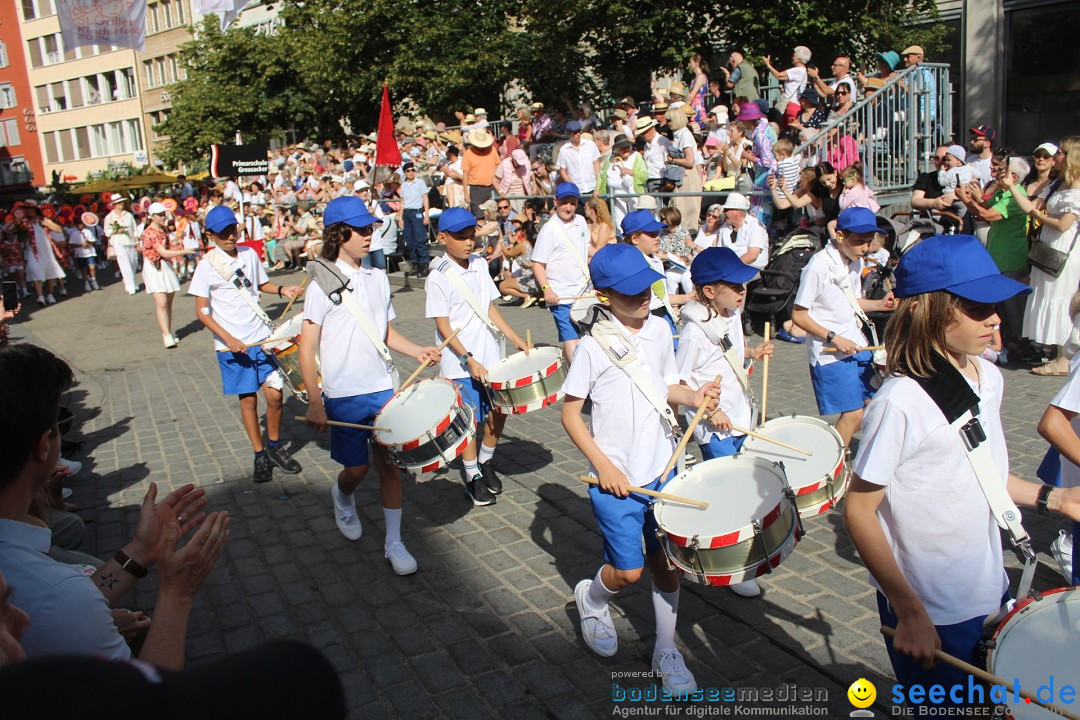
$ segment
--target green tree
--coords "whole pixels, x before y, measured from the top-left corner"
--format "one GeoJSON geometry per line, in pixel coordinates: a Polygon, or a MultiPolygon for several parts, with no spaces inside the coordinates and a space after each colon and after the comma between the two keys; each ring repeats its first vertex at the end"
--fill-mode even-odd
{"type": "Polygon", "coordinates": [[[264,140],[293,121],[297,127],[308,128],[316,115],[291,66],[287,48],[275,38],[257,34],[251,28],[231,28],[223,34],[216,16],[210,15],[198,30],[197,37],[180,48],[180,60],[187,73],[186,79],[180,81],[172,88],[173,106],[168,118],[158,129],[171,139],[163,154],[166,163],[190,162],[207,157],[211,144],[233,142],[236,131],[242,132],[247,140],[264,140]]]}

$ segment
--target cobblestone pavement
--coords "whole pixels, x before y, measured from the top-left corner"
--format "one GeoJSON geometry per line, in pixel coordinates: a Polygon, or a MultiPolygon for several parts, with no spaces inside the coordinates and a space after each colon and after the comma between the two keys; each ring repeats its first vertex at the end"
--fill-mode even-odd
{"type": "MultiPolygon", "coordinates": [[[[90,474],[72,485],[96,554],[109,555],[131,535],[141,498],[151,480],[168,489],[193,480],[206,488],[213,507],[231,512],[232,536],[193,613],[186,650],[192,663],[274,638],[301,638],[324,651],[340,673],[352,717],[589,718],[642,706],[612,699],[626,689],[647,691],[656,679],[628,675],[649,672],[654,627],[647,582],[620,593],[612,610],[622,645],[613,659],[591,655],[580,639],[571,588],[598,567],[601,544],[583,485],[575,479],[588,465],[564,434],[556,408],[511,418],[495,459],[507,486],[494,507],[473,508],[463,495],[459,467],[406,481],[404,537],[421,570],[407,578],[394,577],[382,552],[383,522],[373,477],[356,493],[366,535],[352,544],[335,529],[329,492],[339,467],[329,459],[327,438],[287,418],[304,412],[301,402],[288,400],[283,437],[305,470],[258,487],[250,482],[252,457],[235,402],[222,396],[209,334],[196,322],[192,297],[175,299],[180,349],[163,349],[149,296],[128,297],[113,281],[105,290],[28,312],[12,336],[49,347],[76,366],[79,380],[70,397],[87,448],[78,456],[90,474]]],[[[860,676],[879,687],[875,712],[883,718],[891,714],[884,685],[892,683],[871,589],[836,511],[806,521],[807,534],[790,558],[762,582],[764,593],[754,600],[684,581],[677,638],[701,687],[817,692],[817,716],[844,717],[852,710],[845,691],[860,676]]],[[[1018,369],[1008,371],[1004,419],[1014,471],[1031,478],[1045,448],[1034,425],[1062,380],[1039,378],[1018,369]]],[[[771,370],[769,414],[815,414],[803,348],[780,343],[771,370]]],[[[396,288],[397,328],[412,339],[430,341],[433,324],[423,319],[423,288],[396,288]]],[[[1044,560],[1035,587],[1048,588],[1062,584],[1046,549],[1062,522],[1024,513],[1044,560]]],[[[507,308],[504,315],[521,334],[529,328],[536,343],[555,343],[554,325],[545,309],[507,308]]],[[[736,703],[708,702],[654,709],[675,716],[733,714],[736,703]]],[[[142,582],[134,603],[152,610],[155,598],[152,578],[142,582]]],[[[784,708],[788,703],[758,701],[741,706],[784,708]]],[[[1018,562],[1009,560],[1015,583],[1018,562]]],[[[274,297],[272,316],[283,306],[274,297]]]]}

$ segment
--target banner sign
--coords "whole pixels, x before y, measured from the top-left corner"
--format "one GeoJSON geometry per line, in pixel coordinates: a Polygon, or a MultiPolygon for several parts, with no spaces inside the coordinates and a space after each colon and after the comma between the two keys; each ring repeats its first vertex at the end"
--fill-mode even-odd
{"type": "Polygon", "coordinates": [[[83,46],[116,46],[143,51],[145,44],[147,1],[141,0],[55,0],[65,50],[71,50],[83,46]]]}
{"type": "Polygon", "coordinates": [[[233,177],[263,175],[269,172],[269,146],[265,144],[219,145],[214,144],[212,148],[210,171],[212,177],[233,177]]]}

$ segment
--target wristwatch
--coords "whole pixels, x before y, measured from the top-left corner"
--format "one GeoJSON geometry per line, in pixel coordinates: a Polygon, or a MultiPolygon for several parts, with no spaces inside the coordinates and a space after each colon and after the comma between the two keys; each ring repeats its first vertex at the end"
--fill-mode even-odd
{"type": "Polygon", "coordinates": [[[138,579],[146,577],[148,573],[147,569],[130,557],[121,549],[116,552],[113,559],[121,566],[121,569],[129,573],[138,579]]]}
{"type": "Polygon", "coordinates": [[[827,335],[826,336],[826,342],[830,342],[830,343],[834,340],[836,336],[836,332],[834,331],[829,331],[827,335]]]}
{"type": "Polygon", "coordinates": [[[459,361],[462,366],[467,366],[468,360],[474,356],[471,352],[467,352],[459,356],[459,361]]]}
{"type": "Polygon", "coordinates": [[[1048,500],[1051,493],[1056,486],[1048,484],[1044,484],[1039,490],[1036,502],[1037,513],[1042,515],[1047,514],[1048,508],[1048,500]]]}

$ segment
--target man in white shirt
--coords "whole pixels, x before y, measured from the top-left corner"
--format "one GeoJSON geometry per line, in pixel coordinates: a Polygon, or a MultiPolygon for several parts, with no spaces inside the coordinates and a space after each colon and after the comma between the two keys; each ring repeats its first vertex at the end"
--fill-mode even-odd
{"type": "Polygon", "coordinates": [[[547,307],[552,313],[567,363],[571,362],[579,336],[570,321],[570,306],[574,297],[584,294],[589,287],[588,260],[589,229],[585,219],[576,213],[580,200],[580,191],[573,183],[559,183],[556,189],[556,214],[545,223],[538,234],[532,252],[532,268],[537,285],[542,289],[547,307]]]}
{"type": "Polygon", "coordinates": [[[566,124],[565,128],[571,140],[561,147],[556,165],[562,181],[575,184],[582,194],[589,195],[595,191],[600,164],[600,153],[595,143],[591,140],[582,140],[582,124],[575,119],[566,124]]]}
{"type": "Polygon", "coordinates": [[[742,262],[760,270],[765,268],[769,259],[768,249],[769,239],[767,230],[757,218],[749,215],[750,202],[742,193],[731,192],[727,197],[723,207],[725,221],[718,230],[717,246],[730,248],[736,252],[742,262]]]}
{"type": "Polygon", "coordinates": [[[808,68],[806,72],[810,82],[823,97],[833,96],[840,85],[846,85],[849,89],[852,100],[857,97],[857,87],[855,79],[850,74],[850,59],[845,56],[838,56],[832,64],[833,77],[827,81],[822,80],[819,70],[815,68],[808,68]]]}
{"type": "Polygon", "coordinates": [[[225,203],[234,202],[239,206],[243,203],[243,194],[239,186],[232,177],[227,177],[223,193],[225,203]]]}
{"type": "Polygon", "coordinates": [[[986,125],[970,128],[971,137],[969,144],[970,153],[966,158],[966,163],[984,187],[994,179],[991,165],[993,156],[993,143],[996,137],[996,131],[993,127],[986,125]]]}
{"type": "Polygon", "coordinates": [[[671,140],[659,134],[656,121],[649,117],[638,118],[635,127],[636,136],[643,139],[645,143],[643,155],[648,173],[646,188],[647,192],[655,192],[660,186],[669,155],[668,151],[672,146],[671,140]]]}

